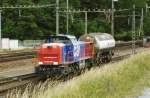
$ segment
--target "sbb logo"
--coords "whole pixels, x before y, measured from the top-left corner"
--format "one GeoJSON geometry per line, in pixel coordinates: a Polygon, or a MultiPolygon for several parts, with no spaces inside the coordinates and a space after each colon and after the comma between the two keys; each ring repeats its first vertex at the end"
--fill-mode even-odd
{"type": "Polygon", "coordinates": [[[80,49],[79,45],[74,45],[74,57],[79,57],[80,49]]]}

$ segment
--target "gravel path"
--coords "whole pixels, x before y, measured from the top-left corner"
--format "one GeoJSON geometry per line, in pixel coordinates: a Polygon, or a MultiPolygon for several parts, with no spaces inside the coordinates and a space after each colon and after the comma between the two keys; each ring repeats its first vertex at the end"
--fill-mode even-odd
{"type": "Polygon", "coordinates": [[[144,89],[143,95],[138,97],[139,98],[150,98],[150,88],[149,88],[145,90],[144,89]]]}
{"type": "Polygon", "coordinates": [[[36,59],[24,59],[26,60],[21,60],[6,62],[0,63],[0,72],[4,72],[12,69],[23,68],[24,67],[25,68],[33,66],[31,67],[33,67],[37,65],[37,63],[36,59]]]}

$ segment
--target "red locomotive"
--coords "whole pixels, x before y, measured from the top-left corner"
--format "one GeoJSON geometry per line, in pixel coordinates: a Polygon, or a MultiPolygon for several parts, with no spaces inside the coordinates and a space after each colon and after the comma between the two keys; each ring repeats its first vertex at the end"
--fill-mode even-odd
{"type": "Polygon", "coordinates": [[[93,65],[93,63],[97,62],[96,60],[100,61],[100,57],[97,56],[104,55],[105,55],[107,59],[111,57],[111,48],[113,48],[115,43],[114,38],[109,35],[102,33],[97,33],[96,35],[101,38],[102,44],[101,42],[97,42],[98,44],[99,45],[95,44],[95,42],[101,40],[95,37],[93,32],[92,36],[89,34],[80,38],[80,42],[79,40],[78,42],[75,36],[68,35],[64,35],[50,36],[46,39],[44,44],[43,44],[38,52],[38,65],[36,68],[36,73],[42,78],[46,78],[50,76],[53,77],[55,76],[66,75],[70,73],[75,73],[80,71],[83,69],[87,68],[91,68],[93,65]],[[112,47],[110,47],[108,49],[108,45],[112,47]],[[106,43],[106,39],[107,37],[107,41],[106,43]],[[99,59],[95,59],[98,58],[99,58],[99,59]],[[107,43],[107,47],[106,45],[107,43]]]}

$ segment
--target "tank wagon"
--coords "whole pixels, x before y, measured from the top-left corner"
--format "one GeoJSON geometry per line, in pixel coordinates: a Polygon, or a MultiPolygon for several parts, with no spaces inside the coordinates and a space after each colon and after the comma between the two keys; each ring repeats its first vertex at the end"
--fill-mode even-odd
{"type": "Polygon", "coordinates": [[[91,68],[92,66],[97,65],[94,63],[101,63],[105,61],[109,61],[111,60],[112,52],[112,48],[115,47],[115,42],[114,38],[110,35],[105,33],[91,33],[93,34],[82,35],[78,41],[75,36],[67,35],[63,35],[51,36],[47,37],[44,44],[42,44],[40,49],[38,52],[38,65],[35,70],[38,76],[42,79],[44,79],[48,77],[54,77],[67,75],[70,73],[77,73],[87,68],[91,68]]]}
{"type": "Polygon", "coordinates": [[[93,46],[94,46],[95,53],[94,57],[95,55],[94,60],[96,61],[93,61],[97,64],[106,63],[104,62],[109,62],[111,60],[112,56],[114,53],[113,54],[113,49],[115,46],[115,40],[110,34],[104,33],[89,33],[91,34],[86,34],[80,37],[79,40],[81,41],[90,42],[94,44],[93,46]]]}

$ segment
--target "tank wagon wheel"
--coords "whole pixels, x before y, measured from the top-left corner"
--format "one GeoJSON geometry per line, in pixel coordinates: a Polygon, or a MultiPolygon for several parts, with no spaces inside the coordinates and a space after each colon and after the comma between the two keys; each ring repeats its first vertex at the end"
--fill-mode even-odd
{"type": "Polygon", "coordinates": [[[110,62],[112,59],[112,55],[110,53],[107,57],[107,62],[110,62]]]}
{"type": "Polygon", "coordinates": [[[110,62],[112,59],[112,55],[113,55],[112,51],[110,51],[107,53],[106,62],[106,63],[110,62]]]}
{"type": "Polygon", "coordinates": [[[99,66],[104,63],[103,59],[104,61],[103,57],[104,58],[102,54],[98,53],[97,53],[94,61],[95,61],[96,66],[99,66]]]}
{"type": "Polygon", "coordinates": [[[97,53],[95,57],[94,61],[97,66],[100,66],[102,64],[107,63],[111,61],[112,57],[111,53],[107,52],[103,53],[97,53]]]}
{"type": "Polygon", "coordinates": [[[108,58],[107,57],[108,55],[104,55],[104,61],[102,62],[107,63],[108,62],[108,58]]]}

